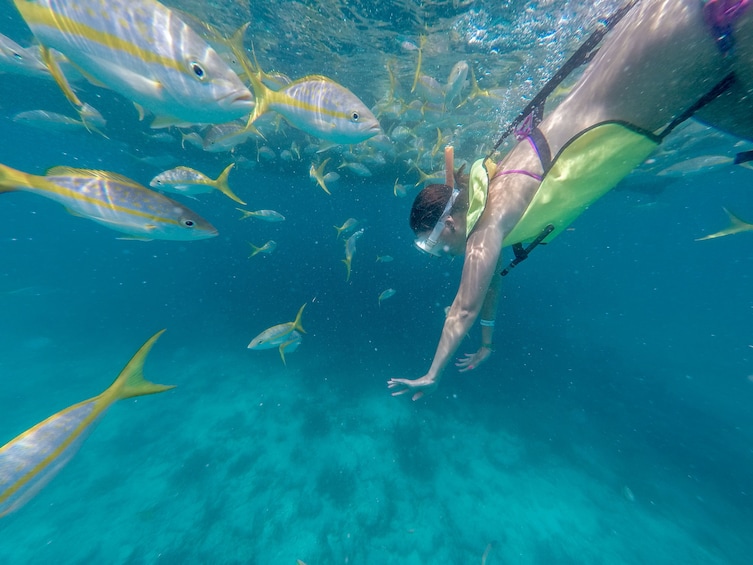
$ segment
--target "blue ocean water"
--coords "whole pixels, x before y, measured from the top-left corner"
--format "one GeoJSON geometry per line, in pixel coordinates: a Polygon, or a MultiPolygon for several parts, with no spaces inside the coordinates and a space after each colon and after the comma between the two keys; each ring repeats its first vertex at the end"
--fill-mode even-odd
{"type": "MultiPolygon", "coordinates": [[[[244,155],[257,164],[232,172],[231,187],[255,209],[274,209],[286,215],[285,223],[239,220],[237,205],[218,193],[181,200],[211,221],[221,232],[218,238],[193,242],[118,240],[116,232],[71,215],[49,200],[23,193],[0,195],[0,443],[4,443],[55,412],[103,391],[147,337],[166,327],[146,362],[145,377],[177,389],[115,403],[66,469],[24,508],[0,520],[0,562],[9,564],[90,563],[336,564],[583,563],[748,563],[753,549],[753,450],[753,349],[752,250],[750,233],[706,241],[694,239],[726,227],[725,207],[751,219],[750,170],[730,167],[669,182],[656,194],[616,189],[505,278],[492,359],[470,374],[449,369],[437,392],[415,403],[388,395],[387,378],[423,376],[431,361],[445,313],[454,296],[463,261],[428,260],[413,249],[407,218],[414,189],[402,200],[392,193],[396,176],[411,187],[416,179],[397,159],[366,179],[344,173],[329,197],[307,177],[309,161],[258,163],[253,144],[230,154],[212,154],[154,140],[127,101],[93,86],[82,89],[108,119],[107,138],[85,132],[61,133],[24,127],[10,120],[19,111],[39,108],[73,114],[52,82],[7,75],[0,85],[2,163],[37,174],[56,164],[103,169],[123,173],[145,184],[160,170],[133,157],[165,154],[215,177],[229,161],[244,155]],[[276,350],[249,351],[245,345],[264,328],[291,320],[305,302],[303,343],[283,364],[276,350]],[[364,229],[347,282],[342,243],[332,227],[356,217],[364,229]],[[248,258],[250,247],[274,239],[275,253],[248,258]],[[380,305],[377,298],[388,287],[398,292],[380,305]]],[[[13,13],[0,30],[20,42],[29,39],[13,13]]],[[[452,24],[482,20],[478,5],[454,11],[452,24]]],[[[380,95],[344,76],[339,78],[372,105],[380,95]]],[[[350,17],[387,18],[352,2],[350,17]]],[[[408,51],[402,81],[410,83],[415,55],[408,51]]],[[[480,339],[475,328],[460,352],[474,351],[480,339]]],[[[316,51],[307,50],[301,65],[316,68],[316,51]]],[[[295,53],[281,50],[277,64],[284,67],[295,53]]],[[[391,22],[407,31],[415,25],[410,18],[391,22]]],[[[545,23],[540,8],[528,17],[545,23]]],[[[498,49],[502,37],[488,39],[498,49]]]]}

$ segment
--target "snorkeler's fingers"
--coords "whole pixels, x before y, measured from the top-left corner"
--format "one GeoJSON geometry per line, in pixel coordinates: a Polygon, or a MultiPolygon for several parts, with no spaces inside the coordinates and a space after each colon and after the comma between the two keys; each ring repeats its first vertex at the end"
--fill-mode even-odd
{"type": "Polygon", "coordinates": [[[420,391],[413,395],[412,400],[413,401],[415,401],[419,399],[423,396],[424,392],[422,391],[420,391]]]}

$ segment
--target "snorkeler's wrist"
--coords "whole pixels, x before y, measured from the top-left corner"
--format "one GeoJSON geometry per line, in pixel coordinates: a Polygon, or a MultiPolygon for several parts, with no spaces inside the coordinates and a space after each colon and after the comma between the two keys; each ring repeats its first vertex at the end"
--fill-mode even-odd
{"type": "Polygon", "coordinates": [[[482,343],[481,347],[490,351],[490,352],[494,352],[495,350],[494,344],[490,342],[482,342],[482,343]]]}

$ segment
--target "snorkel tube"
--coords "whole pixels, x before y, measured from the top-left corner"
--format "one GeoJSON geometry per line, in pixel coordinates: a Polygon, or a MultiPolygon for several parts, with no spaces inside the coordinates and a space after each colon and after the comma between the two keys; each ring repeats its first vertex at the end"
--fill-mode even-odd
{"type": "Polygon", "coordinates": [[[454,148],[451,146],[445,146],[445,184],[452,189],[451,195],[442,213],[430,234],[425,237],[420,237],[415,240],[414,244],[420,250],[435,256],[441,256],[441,249],[435,249],[440,234],[444,228],[446,219],[449,217],[451,210],[460,192],[455,186],[454,173],[454,148]]]}
{"type": "Polygon", "coordinates": [[[454,190],[455,189],[454,160],[454,147],[451,145],[445,147],[444,153],[445,159],[445,184],[449,186],[454,190]]]}

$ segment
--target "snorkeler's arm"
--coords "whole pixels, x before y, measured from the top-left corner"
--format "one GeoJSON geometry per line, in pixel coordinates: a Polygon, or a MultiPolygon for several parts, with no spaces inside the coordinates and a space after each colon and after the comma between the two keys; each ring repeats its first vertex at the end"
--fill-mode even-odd
{"type": "MultiPolygon", "coordinates": [[[[474,353],[466,353],[461,357],[457,358],[455,365],[461,373],[470,371],[476,369],[490,357],[495,348],[493,338],[496,312],[498,301],[499,291],[501,284],[501,277],[493,275],[487,291],[484,300],[480,313],[479,320],[481,327],[481,345],[474,353]]],[[[497,264],[495,269],[495,273],[500,271],[502,262],[500,253],[500,259],[497,264]]]]}
{"type": "Polygon", "coordinates": [[[446,319],[435,356],[427,376],[438,382],[442,373],[450,360],[482,311],[487,313],[493,318],[496,308],[498,289],[498,281],[493,280],[501,249],[502,235],[494,224],[478,229],[469,237],[463,271],[458,292],[446,319]]]}
{"type": "Polygon", "coordinates": [[[412,392],[412,399],[416,400],[437,388],[444,370],[475,321],[486,300],[488,288],[494,275],[498,256],[501,250],[502,236],[494,226],[488,226],[481,230],[480,225],[471,235],[468,241],[466,255],[459,290],[447,315],[438,346],[429,371],[423,377],[416,379],[393,378],[388,381],[388,387],[392,390],[393,397],[412,392]]]}
{"type": "MultiPolygon", "coordinates": [[[[493,276],[486,294],[480,313],[482,341],[482,345],[493,345],[494,323],[496,316],[500,286],[501,286],[501,276],[493,276]]],[[[501,269],[501,259],[502,255],[500,252],[499,259],[494,272],[499,272],[501,269]]]]}

